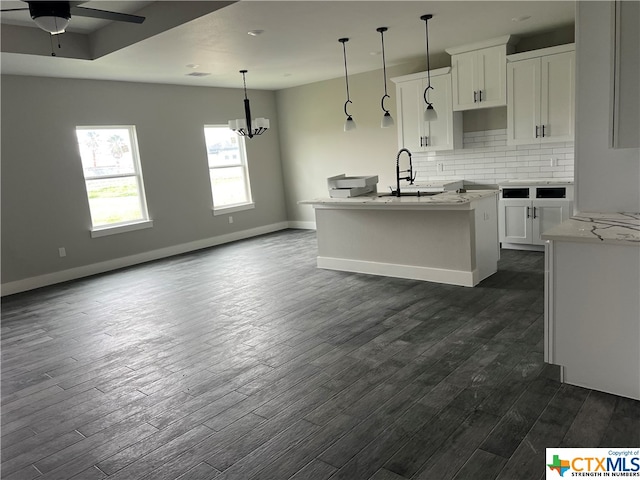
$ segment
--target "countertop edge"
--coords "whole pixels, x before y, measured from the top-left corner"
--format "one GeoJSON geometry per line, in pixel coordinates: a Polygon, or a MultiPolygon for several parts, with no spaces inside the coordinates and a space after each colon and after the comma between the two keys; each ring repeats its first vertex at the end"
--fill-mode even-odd
{"type": "Polygon", "coordinates": [[[463,193],[445,192],[437,195],[422,197],[413,197],[373,196],[367,195],[348,198],[321,198],[298,201],[298,205],[310,205],[316,208],[348,208],[379,209],[421,209],[430,210],[445,209],[470,210],[474,208],[474,202],[491,197],[497,197],[498,190],[474,190],[463,193]]]}
{"type": "Polygon", "coordinates": [[[627,213],[615,212],[611,213],[593,212],[580,212],[567,220],[545,232],[541,235],[543,240],[569,242],[630,246],[640,247],[640,213],[627,213]]]}

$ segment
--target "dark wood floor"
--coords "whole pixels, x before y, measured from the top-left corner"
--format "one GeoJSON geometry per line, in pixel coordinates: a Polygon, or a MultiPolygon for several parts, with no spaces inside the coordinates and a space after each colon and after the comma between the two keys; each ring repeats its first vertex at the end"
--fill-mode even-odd
{"type": "Polygon", "coordinates": [[[315,266],[315,232],[290,230],[7,298],[2,301],[2,479],[211,479],[396,479],[544,479],[546,447],[636,447],[640,445],[640,402],[558,383],[556,369],[543,364],[543,253],[503,251],[499,272],[474,288],[319,270],[315,266]]]}

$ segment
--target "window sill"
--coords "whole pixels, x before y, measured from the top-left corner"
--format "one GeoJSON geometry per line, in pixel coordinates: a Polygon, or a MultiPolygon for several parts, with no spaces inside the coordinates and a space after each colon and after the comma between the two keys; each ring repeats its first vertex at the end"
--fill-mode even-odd
{"type": "Polygon", "coordinates": [[[236,205],[225,207],[213,208],[213,216],[223,215],[255,208],[255,203],[251,202],[246,204],[236,205]]]}
{"type": "Polygon", "coordinates": [[[91,237],[94,238],[118,234],[132,231],[150,228],[154,227],[152,219],[143,221],[132,223],[114,226],[107,226],[96,228],[91,230],[91,237]]]}

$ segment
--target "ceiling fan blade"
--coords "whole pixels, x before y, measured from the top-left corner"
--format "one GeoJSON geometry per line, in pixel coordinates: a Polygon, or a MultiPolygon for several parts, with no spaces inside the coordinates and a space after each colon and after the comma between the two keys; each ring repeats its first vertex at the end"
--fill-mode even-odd
{"type": "Polygon", "coordinates": [[[100,10],[77,6],[72,6],[70,10],[72,15],[102,19],[116,21],[120,21],[141,24],[145,19],[145,17],[134,15],[100,10]]]}
{"type": "Polygon", "coordinates": [[[29,8],[14,8],[12,9],[4,9],[0,10],[2,12],[19,11],[29,10],[29,8]]]}

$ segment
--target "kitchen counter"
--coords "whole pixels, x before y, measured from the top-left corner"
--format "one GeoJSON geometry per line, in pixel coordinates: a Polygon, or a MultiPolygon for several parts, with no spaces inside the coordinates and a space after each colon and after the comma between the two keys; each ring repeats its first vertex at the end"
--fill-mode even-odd
{"type": "Polygon", "coordinates": [[[319,268],[421,280],[465,286],[474,286],[497,271],[499,254],[497,224],[497,190],[479,190],[464,193],[446,192],[429,196],[403,196],[399,197],[371,195],[349,198],[323,198],[301,202],[313,206],[315,211],[318,247],[317,264],[319,268]]]}
{"type": "Polygon", "coordinates": [[[473,203],[486,198],[496,197],[498,193],[496,190],[473,190],[463,193],[445,192],[434,195],[420,196],[405,196],[397,197],[386,194],[367,195],[348,198],[322,198],[298,202],[302,204],[308,204],[317,207],[329,206],[333,208],[343,207],[350,208],[398,209],[437,209],[441,210],[450,209],[458,209],[472,210],[474,207],[473,203]]]}
{"type": "Polygon", "coordinates": [[[562,223],[545,232],[541,237],[546,240],[615,244],[640,246],[640,213],[597,213],[581,212],[562,223]]]}
{"type": "Polygon", "coordinates": [[[545,361],[562,367],[562,381],[570,384],[640,400],[640,305],[638,301],[638,287],[640,280],[640,213],[600,213],[582,212],[544,232],[542,238],[546,240],[545,269],[545,361]]]}
{"type": "Polygon", "coordinates": [[[513,179],[500,181],[498,184],[500,186],[530,186],[553,185],[574,185],[574,179],[541,178],[538,179],[532,178],[530,179],[513,179]]]}

